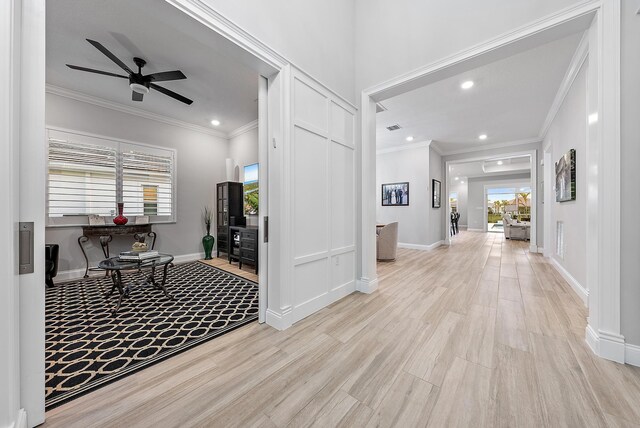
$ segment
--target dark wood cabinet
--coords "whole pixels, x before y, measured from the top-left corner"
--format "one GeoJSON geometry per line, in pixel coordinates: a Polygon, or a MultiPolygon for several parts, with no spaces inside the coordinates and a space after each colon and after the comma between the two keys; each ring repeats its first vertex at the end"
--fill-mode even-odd
{"type": "Polygon", "coordinates": [[[238,226],[230,226],[230,236],[233,242],[230,254],[230,260],[238,261],[240,269],[244,263],[255,267],[255,273],[258,274],[258,228],[255,226],[248,226],[244,227],[238,226]]]}
{"type": "Polygon", "coordinates": [[[244,217],[243,202],[243,184],[236,182],[223,182],[216,185],[216,210],[217,214],[216,218],[217,232],[217,257],[220,257],[220,253],[224,253],[230,256],[231,252],[232,236],[229,228],[234,225],[238,225],[242,226],[246,224],[246,218],[244,217]]]}

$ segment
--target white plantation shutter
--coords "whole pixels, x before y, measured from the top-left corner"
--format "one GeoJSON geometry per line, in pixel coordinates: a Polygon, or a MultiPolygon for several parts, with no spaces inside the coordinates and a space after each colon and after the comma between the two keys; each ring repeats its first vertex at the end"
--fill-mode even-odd
{"type": "Polygon", "coordinates": [[[49,217],[56,217],[93,214],[102,215],[112,215],[116,202],[117,176],[117,151],[114,147],[82,144],[65,140],[49,139],[48,156],[48,189],[47,208],[49,217]]]}
{"type": "Polygon", "coordinates": [[[88,214],[110,217],[116,215],[116,202],[124,201],[124,216],[149,216],[151,222],[175,222],[176,150],[153,146],[119,141],[72,131],[48,129],[48,157],[47,202],[48,226],[56,226],[83,225],[88,223],[88,214]]]}
{"type": "Polygon", "coordinates": [[[146,150],[142,147],[132,150],[123,151],[121,155],[122,163],[122,192],[125,209],[127,215],[139,216],[144,215],[166,217],[172,216],[173,208],[173,185],[174,157],[172,152],[167,151],[163,153],[158,150],[146,150]]]}

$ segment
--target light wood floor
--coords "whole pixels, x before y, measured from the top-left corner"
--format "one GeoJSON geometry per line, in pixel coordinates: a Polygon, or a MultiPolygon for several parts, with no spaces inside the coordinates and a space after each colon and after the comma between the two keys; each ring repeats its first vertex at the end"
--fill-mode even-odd
{"type": "Polygon", "coordinates": [[[502,234],[461,233],[451,247],[427,252],[401,250],[397,261],[379,265],[380,289],[371,295],[355,293],[282,332],[256,323],[245,327],[48,412],[46,427],[165,427],[190,426],[213,427],[382,427],[395,426],[548,427],[635,426],[640,420],[640,369],[595,358],[584,343],[586,310],[570,288],[540,255],[528,253],[524,243],[504,241],[502,234]]]}
{"type": "Polygon", "coordinates": [[[237,263],[232,263],[230,264],[226,258],[215,258],[215,257],[211,260],[199,260],[203,263],[213,266],[231,273],[254,282],[258,283],[258,275],[255,274],[255,268],[252,266],[244,265],[242,269],[239,268],[237,263]]]}

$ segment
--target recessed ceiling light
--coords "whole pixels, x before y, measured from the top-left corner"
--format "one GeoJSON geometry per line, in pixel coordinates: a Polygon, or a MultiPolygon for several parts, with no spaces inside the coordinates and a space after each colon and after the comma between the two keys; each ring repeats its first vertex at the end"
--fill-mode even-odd
{"type": "Polygon", "coordinates": [[[461,88],[467,90],[465,89],[469,89],[474,86],[474,82],[470,80],[468,81],[466,81],[461,84],[461,88]]]}
{"type": "Polygon", "coordinates": [[[500,160],[498,161],[497,162],[498,165],[503,165],[503,161],[500,160]]]}
{"type": "Polygon", "coordinates": [[[412,136],[408,136],[407,138],[406,136],[406,141],[410,141],[409,142],[414,140],[414,137],[412,136]]]}
{"type": "Polygon", "coordinates": [[[481,140],[485,140],[487,139],[487,135],[486,134],[482,134],[477,137],[481,140]]]}
{"type": "Polygon", "coordinates": [[[462,184],[464,184],[464,181],[459,182],[462,184]]]}
{"type": "Polygon", "coordinates": [[[455,177],[455,180],[459,180],[459,177],[455,177]]]}
{"type": "Polygon", "coordinates": [[[211,124],[214,126],[219,126],[221,124],[219,120],[218,120],[215,119],[211,121],[211,124]]]}

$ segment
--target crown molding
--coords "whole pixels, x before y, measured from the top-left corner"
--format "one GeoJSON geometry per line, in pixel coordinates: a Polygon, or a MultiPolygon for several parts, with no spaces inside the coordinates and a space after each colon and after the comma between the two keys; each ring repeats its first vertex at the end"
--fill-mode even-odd
{"type": "Polygon", "coordinates": [[[430,146],[429,147],[433,149],[435,152],[441,156],[443,156],[443,152],[442,150],[437,143],[437,141],[433,141],[432,139],[430,146]]]}
{"type": "Polygon", "coordinates": [[[544,140],[550,128],[575,80],[588,56],[589,50],[589,45],[588,32],[585,32],[572,58],[568,68],[565,74],[551,106],[547,114],[539,135],[540,140],[544,140]]]}
{"type": "Polygon", "coordinates": [[[393,147],[383,148],[376,150],[376,155],[397,152],[407,150],[422,148],[428,148],[433,140],[429,140],[421,142],[406,144],[399,145],[393,147]]]}
{"type": "Polygon", "coordinates": [[[152,120],[174,126],[224,139],[228,139],[227,134],[216,130],[186,122],[158,114],[106,100],[76,91],[48,84],[46,86],[46,92],[52,94],[116,111],[152,120]]]}
{"type": "Polygon", "coordinates": [[[227,138],[231,139],[239,136],[252,130],[257,128],[258,126],[258,121],[257,119],[244,125],[230,132],[227,136],[227,138]]]}
{"type": "Polygon", "coordinates": [[[488,145],[483,145],[472,148],[447,151],[442,151],[442,156],[448,156],[476,152],[494,149],[501,148],[517,146],[528,144],[540,143],[542,140],[538,137],[533,137],[535,138],[524,139],[510,142],[490,144],[488,145]]]}

